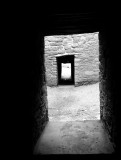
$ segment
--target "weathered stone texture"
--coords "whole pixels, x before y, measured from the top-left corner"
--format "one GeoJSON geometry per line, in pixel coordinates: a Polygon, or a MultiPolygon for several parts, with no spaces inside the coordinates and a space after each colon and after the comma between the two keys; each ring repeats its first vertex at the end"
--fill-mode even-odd
{"type": "Polygon", "coordinates": [[[74,55],[75,57],[74,61],[75,85],[78,85],[85,82],[85,83],[94,81],[94,82],[99,80],[99,49],[98,36],[98,32],[94,32],[96,33],[91,33],[74,35],[70,35],[64,36],[66,35],[56,36],[49,36],[45,37],[45,57],[46,75],[47,85],[51,86],[56,85],[57,85],[58,81],[57,74],[57,67],[56,58],[57,56],[70,55],[74,55]]]}
{"type": "Polygon", "coordinates": [[[113,106],[115,100],[113,96],[115,91],[113,87],[114,83],[114,79],[115,71],[113,71],[114,66],[113,65],[113,60],[115,60],[111,53],[112,51],[112,46],[107,43],[107,40],[104,34],[100,32],[99,37],[99,42],[100,40],[99,47],[99,53],[100,67],[99,65],[100,71],[100,76],[99,74],[100,83],[99,88],[100,86],[100,111],[101,119],[104,123],[104,125],[108,132],[110,136],[112,142],[115,144],[116,140],[116,128],[115,119],[116,119],[115,115],[115,111],[117,106],[113,106]]]}
{"type": "Polygon", "coordinates": [[[47,89],[45,77],[45,71],[44,56],[44,52],[43,48],[44,42],[44,38],[38,32],[38,36],[36,38],[37,46],[36,44],[35,51],[35,59],[33,60],[34,66],[33,72],[32,72],[34,77],[33,80],[32,89],[33,93],[31,99],[32,97],[32,118],[33,116],[32,123],[32,142],[33,148],[37,141],[37,140],[41,134],[45,126],[47,121],[48,121],[48,111],[47,94],[47,89]],[[40,39],[38,38],[40,35],[40,39]]]}

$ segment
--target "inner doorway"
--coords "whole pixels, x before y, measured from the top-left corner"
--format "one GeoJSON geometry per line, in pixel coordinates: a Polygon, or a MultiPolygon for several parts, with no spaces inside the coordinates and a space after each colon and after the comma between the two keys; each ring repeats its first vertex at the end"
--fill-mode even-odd
{"type": "Polygon", "coordinates": [[[98,31],[93,33],[76,34],[70,35],[65,35],[45,36],[45,64],[46,72],[47,88],[48,110],[48,115],[49,121],[73,121],[96,120],[100,120],[100,103],[99,80],[99,48],[98,31]]]}
{"type": "Polygon", "coordinates": [[[57,57],[57,61],[58,75],[58,85],[65,85],[63,84],[70,85],[74,85],[74,55],[64,55],[66,56],[57,57]]]}

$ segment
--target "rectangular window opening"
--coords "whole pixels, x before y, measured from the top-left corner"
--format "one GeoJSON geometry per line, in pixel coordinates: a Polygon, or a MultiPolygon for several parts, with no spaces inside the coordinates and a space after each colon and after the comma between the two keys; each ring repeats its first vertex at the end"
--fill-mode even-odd
{"type": "Polygon", "coordinates": [[[66,79],[71,79],[71,63],[61,63],[61,79],[68,80],[66,79]]]}

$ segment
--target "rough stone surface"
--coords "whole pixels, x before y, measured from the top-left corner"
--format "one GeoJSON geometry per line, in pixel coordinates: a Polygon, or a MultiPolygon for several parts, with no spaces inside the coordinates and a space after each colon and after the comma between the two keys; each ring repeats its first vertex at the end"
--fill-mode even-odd
{"type": "Polygon", "coordinates": [[[100,32],[99,35],[99,52],[100,52],[99,56],[100,64],[99,69],[100,67],[100,73],[99,77],[100,81],[99,88],[100,86],[100,106],[101,118],[104,124],[105,124],[105,128],[106,128],[110,136],[111,141],[115,142],[116,136],[116,128],[115,119],[116,119],[115,115],[115,111],[117,106],[113,106],[114,102],[113,91],[113,78],[114,80],[113,74],[114,76],[113,67],[113,59],[114,59],[110,53],[111,53],[110,47],[111,48],[107,42],[107,40],[103,33],[100,32]]]}
{"type": "Polygon", "coordinates": [[[45,73],[44,56],[44,51],[43,47],[44,43],[44,39],[43,37],[39,38],[40,34],[39,32],[38,37],[36,37],[36,41],[38,42],[36,46],[36,57],[35,61],[36,61],[34,65],[33,75],[36,76],[33,79],[33,93],[32,100],[33,98],[32,105],[32,117],[33,115],[32,124],[32,132],[33,138],[32,136],[33,146],[34,146],[38,138],[41,134],[45,126],[48,119],[48,113],[47,106],[48,108],[47,99],[47,88],[45,78],[45,73]]]}
{"type": "Polygon", "coordinates": [[[35,148],[35,154],[39,155],[40,154],[110,154],[114,152],[114,151],[113,147],[105,130],[103,127],[103,125],[100,120],[94,121],[89,120],[91,121],[79,121],[73,122],[75,121],[63,122],[57,122],[59,121],[53,122],[48,122],[48,123],[41,137],[39,138],[35,148]]]}
{"type": "Polygon", "coordinates": [[[75,80],[74,79],[75,83],[76,86],[84,83],[85,82],[87,83],[89,80],[89,83],[94,81],[94,82],[99,80],[99,49],[98,36],[98,32],[93,33],[69,35],[65,36],[66,35],[56,36],[46,36],[45,39],[45,59],[46,73],[46,77],[47,85],[52,86],[56,86],[58,83],[57,70],[57,66],[56,57],[66,55],[73,55],[75,56],[74,60],[75,80]]]}

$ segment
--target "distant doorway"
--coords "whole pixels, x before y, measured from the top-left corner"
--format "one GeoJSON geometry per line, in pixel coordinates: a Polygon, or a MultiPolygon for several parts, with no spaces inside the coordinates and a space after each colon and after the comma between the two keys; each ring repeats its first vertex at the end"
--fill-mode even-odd
{"type": "Polygon", "coordinates": [[[58,75],[58,85],[65,85],[63,84],[68,85],[74,85],[74,55],[67,55],[65,56],[57,57],[58,75]]]}

